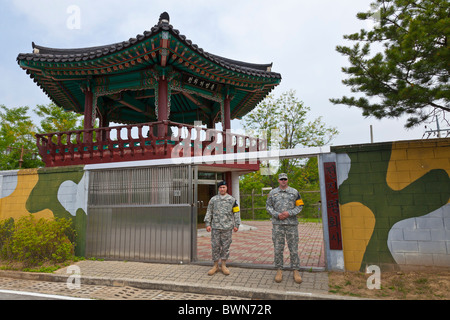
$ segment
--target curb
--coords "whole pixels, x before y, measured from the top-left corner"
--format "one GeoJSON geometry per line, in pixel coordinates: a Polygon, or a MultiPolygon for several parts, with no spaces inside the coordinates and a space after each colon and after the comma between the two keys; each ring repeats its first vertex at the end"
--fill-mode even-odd
{"type": "MultiPolygon", "coordinates": [[[[177,292],[188,292],[200,294],[204,294],[228,296],[234,296],[247,299],[268,300],[366,300],[359,298],[311,292],[295,292],[249,288],[235,286],[223,287],[208,287],[192,284],[186,284],[167,281],[138,280],[130,279],[115,279],[104,277],[99,277],[81,276],[81,283],[88,285],[99,285],[117,287],[122,287],[127,286],[142,289],[147,289],[177,292]]],[[[70,276],[66,275],[43,273],[35,273],[16,271],[0,270],[0,277],[12,278],[15,279],[53,282],[67,282],[70,276]]]]}

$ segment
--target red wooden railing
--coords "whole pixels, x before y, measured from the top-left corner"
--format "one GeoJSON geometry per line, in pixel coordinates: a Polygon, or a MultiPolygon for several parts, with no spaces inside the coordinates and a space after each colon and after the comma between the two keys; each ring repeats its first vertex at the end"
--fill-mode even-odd
{"type": "MultiPolygon", "coordinates": [[[[167,121],[82,130],[36,134],[37,144],[39,153],[47,167],[90,164],[129,161],[183,157],[217,155],[218,154],[263,151],[267,149],[266,140],[251,137],[243,135],[226,132],[167,121]]],[[[255,164],[239,163],[242,168],[255,169],[255,164]]],[[[229,162],[224,166],[230,166],[229,162]]]]}

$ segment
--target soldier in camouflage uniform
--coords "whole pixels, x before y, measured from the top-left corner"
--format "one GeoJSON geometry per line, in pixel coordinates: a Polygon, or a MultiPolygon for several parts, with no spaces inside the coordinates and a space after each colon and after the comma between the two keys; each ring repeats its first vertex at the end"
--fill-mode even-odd
{"type": "Polygon", "coordinates": [[[297,216],[301,211],[304,204],[298,191],[288,186],[288,181],[287,174],[281,173],[278,178],[279,187],[270,191],[266,204],[266,209],[270,216],[273,224],[272,237],[274,245],[274,254],[275,266],[277,269],[277,274],[275,278],[276,282],[282,282],[283,253],[286,239],[289,248],[290,256],[291,266],[294,271],[294,279],[298,284],[302,281],[299,272],[300,263],[298,253],[298,223],[297,216]]]}
{"type": "Polygon", "coordinates": [[[232,231],[237,232],[241,223],[240,216],[240,210],[238,205],[236,199],[227,193],[227,186],[225,181],[223,181],[218,184],[219,194],[213,197],[209,202],[206,215],[204,220],[207,232],[212,232],[211,235],[212,257],[214,262],[214,266],[208,273],[208,275],[214,275],[219,269],[218,263],[221,258],[221,269],[224,275],[230,275],[230,270],[226,267],[226,261],[229,256],[229,249],[232,242],[232,231]]]}

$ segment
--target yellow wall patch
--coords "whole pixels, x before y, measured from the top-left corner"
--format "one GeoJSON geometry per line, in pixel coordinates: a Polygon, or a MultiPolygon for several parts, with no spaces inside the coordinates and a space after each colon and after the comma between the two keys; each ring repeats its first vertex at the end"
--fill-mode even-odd
{"type": "Polygon", "coordinates": [[[391,156],[386,178],[387,184],[395,191],[401,190],[409,185],[433,169],[445,169],[450,176],[450,147],[446,144],[442,142],[419,141],[407,142],[397,142],[393,143],[391,156]]]}
{"type": "MultiPolygon", "coordinates": [[[[20,170],[17,174],[17,186],[13,193],[7,197],[0,199],[0,220],[11,218],[17,219],[23,216],[29,215],[30,213],[26,208],[26,203],[29,196],[31,192],[37,183],[38,177],[37,169],[26,169],[20,170]]],[[[34,214],[35,217],[40,218],[53,218],[53,212],[47,209],[41,211],[34,214]]]]}
{"type": "Polygon", "coordinates": [[[369,208],[358,202],[352,202],[341,206],[341,220],[345,267],[349,271],[357,271],[359,270],[368,244],[371,238],[375,225],[375,217],[373,213],[369,208]]]}

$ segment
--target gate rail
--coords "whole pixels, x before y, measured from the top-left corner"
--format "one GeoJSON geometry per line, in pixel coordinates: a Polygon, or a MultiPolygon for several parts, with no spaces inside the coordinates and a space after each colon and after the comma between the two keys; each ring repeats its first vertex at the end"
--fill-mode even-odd
{"type": "Polygon", "coordinates": [[[196,215],[193,204],[194,200],[192,172],[192,166],[186,166],[113,169],[90,171],[89,176],[89,186],[86,245],[86,255],[90,257],[125,260],[142,261],[152,261],[178,263],[190,263],[193,257],[192,246],[194,240],[193,227],[196,215]]]}

